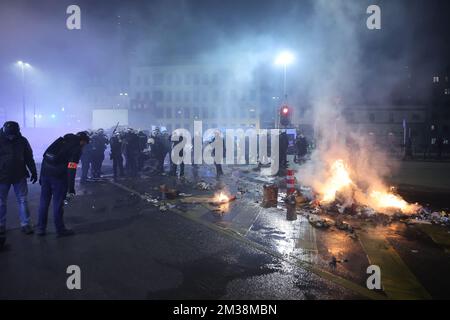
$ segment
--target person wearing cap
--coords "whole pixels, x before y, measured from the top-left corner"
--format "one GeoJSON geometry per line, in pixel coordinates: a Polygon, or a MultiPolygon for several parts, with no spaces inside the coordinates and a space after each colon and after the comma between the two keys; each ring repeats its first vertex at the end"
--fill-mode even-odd
{"type": "Polygon", "coordinates": [[[64,223],[63,216],[64,213],[63,208],[65,199],[72,199],[75,195],[75,181],[76,171],[82,152],[83,147],[89,143],[90,139],[86,132],[80,132],[76,134],[67,134],[63,137],[59,138],[48,147],[44,154],[41,169],[40,179],[41,189],[37,234],[42,236],[46,234],[48,211],[50,203],[53,197],[53,215],[56,232],[58,237],[67,236],[74,234],[72,230],[66,228],[64,223]]]}
{"type": "Polygon", "coordinates": [[[28,192],[27,179],[29,176],[32,183],[36,183],[37,179],[37,172],[32,149],[27,139],[21,135],[19,124],[13,121],[6,121],[0,131],[0,235],[5,234],[6,230],[7,196],[12,185],[19,207],[19,214],[22,232],[26,234],[32,234],[33,230],[28,205],[27,196],[28,192]]]}

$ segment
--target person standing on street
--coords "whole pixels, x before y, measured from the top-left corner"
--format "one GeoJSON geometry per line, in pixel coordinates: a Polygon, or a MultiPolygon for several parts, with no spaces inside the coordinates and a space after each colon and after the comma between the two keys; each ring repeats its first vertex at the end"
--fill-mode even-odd
{"type": "Polygon", "coordinates": [[[114,180],[118,180],[117,179],[118,176],[122,177],[124,176],[123,155],[122,156],[123,147],[122,138],[120,133],[119,132],[115,132],[111,138],[110,141],[110,146],[111,150],[110,157],[113,163],[113,174],[114,180]]]}
{"type": "Polygon", "coordinates": [[[75,194],[75,181],[76,171],[81,155],[83,147],[90,142],[89,136],[84,132],[80,132],[76,134],[67,134],[63,137],[59,138],[48,147],[44,154],[41,170],[40,180],[41,188],[41,193],[37,233],[42,236],[46,234],[48,211],[50,203],[53,197],[53,213],[56,232],[58,237],[74,235],[72,230],[66,228],[63,219],[63,212],[64,200],[73,198],[75,194]]]}
{"type": "Polygon", "coordinates": [[[13,187],[19,207],[19,214],[22,232],[26,234],[32,234],[33,230],[28,205],[27,197],[28,193],[27,178],[30,177],[30,180],[33,184],[37,182],[37,171],[31,147],[27,139],[21,135],[19,124],[13,121],[6,121],[0,131],[0,235],[6,234],[6,223],[7,199],[10,188],[13,187]]]}
{"type": "Polygon", "coordinates": [[[287,168],[288,164],[287,158],[287,154],[289,145],[289,140],[287,134],[285,130],[283,130],[280,135],[279,138],[279,152],[280,166],[283,168],[287,168]]]}
{"type": "MultiPolygon", "coordinates": [[[[80,182],[82,184],[87,183],[88,179],[89,170],[91,170],[91,174],[92,174],[93,162],[93,153],[92,144],[88,144],[83,148],[82,153],[80,160],[82,168],[81,173],[82,171],[80,182]]],[[[86,131],[86,132],[90,137],[93,134],[86,131]]]]}
{"type": "Polygon", "coordinates": [[[222,154],[220,157],[219,153],[216,158],[216,148],[214,148],[212,152],[212,156],[214,157],[214,163],[216,170],[216,178],[219,178],[224,175],[223,169],[222,167],[223,159],[226,153],[226,148],[225,139],[221,136],[221,132],[217,129],[214,134],[214,136],[210,143],[210,144],[214,145],[216,141],[223,140],[221,141],[222,147],[222,154]]]}
{"type": "Polygon", "coordinates": [[[102,170],[102,165],[105,157],[104,154],[106,149],[109,142],[107,137],[105,134],[103,129],[98,129],[96,133],[92,137],[92,143],[91,141],[92,149],[92,155],[93,159],[92,164],[92,169],[93,178],[101,178],[102,173],[101,168],[102,170]]]}

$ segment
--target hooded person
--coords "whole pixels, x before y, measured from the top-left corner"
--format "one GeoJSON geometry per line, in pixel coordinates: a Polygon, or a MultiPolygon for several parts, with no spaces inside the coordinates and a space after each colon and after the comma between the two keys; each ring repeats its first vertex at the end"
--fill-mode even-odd
{"type": "Polygon", "coordinates": [[[37,172],[32,149],[27,139],[21,135],[19,124],[13,121],[6,121],[0,131],[0,235],[5,234],[6,230],[7,196],[12,185],[19,208],[19,213],[21,229],[25,234],[32,234],[33,230],[28,205],[27,197],[28,193],[27,178],[30,178],[31,183],[36,183],[37,179],[37,172]]]}
{"type": "Polygon", "coordinates": [[[63,218],[64,210],[63,212],[64,200],[67,198],[73,198],[75,194],[75,181],[76,171],[82,152],[83,147],[89,143],[90,139],[86,132],[80,132],[76,134],[68,134],[55,140],[47,149],[44,154],[41,169],[40,181],[41,187],[41,194],[39,210],[39,217],[37,234],[42,236],[46,234],[48,211],[51,199],[53,202],[53,213],[56,232],[59,237],[73,235],[73,231],[65,227],[63,218]]]}

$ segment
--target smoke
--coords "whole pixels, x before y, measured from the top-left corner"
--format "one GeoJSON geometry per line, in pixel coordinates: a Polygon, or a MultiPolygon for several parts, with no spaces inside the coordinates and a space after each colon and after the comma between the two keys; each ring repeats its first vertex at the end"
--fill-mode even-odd
{"type": "MultiPolygon", "coordinates": [[[[384,150],[377,146],[374,136],[362,130],[357,130],[347,123],[344,113],[347,103],[364,99],[362,90],[367,74],[377,74],[364,60],[365,58],[361,37],[364,33],[365,20],[361,6],[349,1],[316,1],[314,9],[315,15],[313,20],[317,22],[315,34],[325,41],[320,43],[321,50],[315,53],[319,61],[324,61],[323,67],[315,69],[317,76],[312,78],[311,94],[312,116],[316,138],[317,147],[313,152],[309,161],[303,165],[297,174],[297,178],[302,184],[311,186],[317,192],[323,195],[330,186],[333,169],[337,160],[341,160],[353,184],[352,191],[344,196],[344,206],[349,206],[355,201],[364,204],[371,205],[373,201],[369,198],[373,191],[380,190],[384,192],[390,189],[384,184],[384,177],[390,172],[387,165],[388,160],[384,150]]],[[[389,101],[384,99],[383,103],[389,104],[389,101]]],[[[338,175],[337,179],[346,180],[338,175]]]]}

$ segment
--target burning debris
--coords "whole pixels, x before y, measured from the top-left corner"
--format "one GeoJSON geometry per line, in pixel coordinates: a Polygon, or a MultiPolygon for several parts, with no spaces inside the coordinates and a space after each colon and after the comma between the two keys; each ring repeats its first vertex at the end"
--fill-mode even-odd
{"type": "Polygon", "coordinates": [[[222,191],[214,195],[213,200],[211,203],[211,204],[218,205],[225,204],[233,201],[236,200],[236,196],[230,196],[226,194],[226,193],[222,191]]]}
{"type": "Polygon", "coordinates": [[[348,210],[361,212],[363,211],[371,213],[375,212],[389,215],[398,214],[413,214],[418,212],[421,207],[417,204],[409,204],[398,195],[394,193],[392,189],[387,188],[380,185],[370,185],[364,188],[357,182],[357,179],[352,177],[351,171],[342,159],[338,159],[333,162],[327,172],[328,178],[322,183],[316,183],[315,191],[316,195],[315,204],[326,207],[329,206],[336,206],[339,213],[343,213],[348,210]]]}
{"type": "Polygon", "coordinates": [[[426,208],[421,208],[418,213],[410,217],[411,218],[406,221],[407,224],[418,224],[422,223],[427,224],[434,224],[443,226],[447,227],[450,227],[450,213],[443,211],[439,211],[441,212],[436,211],[432,212],[432,211],[426,208]]]}
{"type": "Polygon", "coordinates": [[[317,228],[322,229],[326,229],[330,227],[335,223],[329,219],[324,218],[314,214],[309,214],[308,216],[308,220],[310,224],[317,228]]]}

